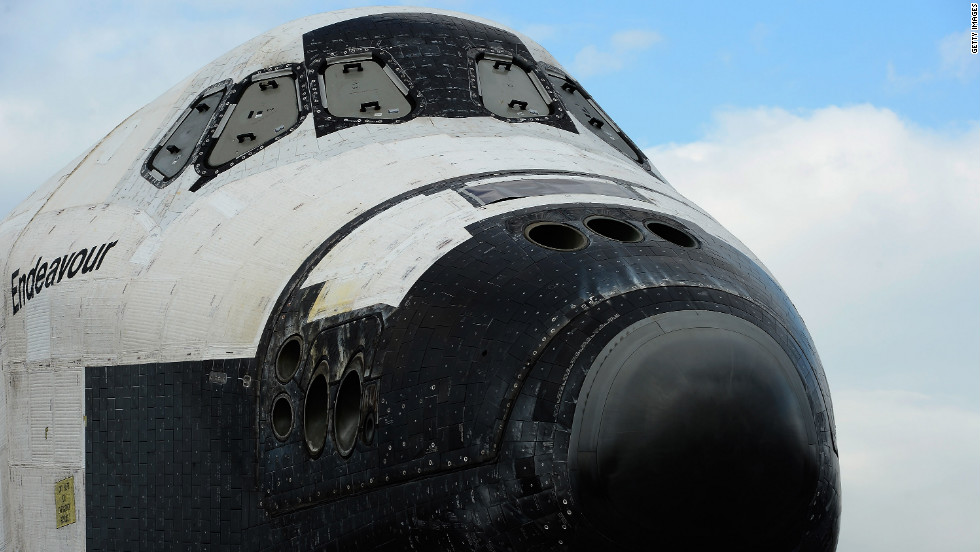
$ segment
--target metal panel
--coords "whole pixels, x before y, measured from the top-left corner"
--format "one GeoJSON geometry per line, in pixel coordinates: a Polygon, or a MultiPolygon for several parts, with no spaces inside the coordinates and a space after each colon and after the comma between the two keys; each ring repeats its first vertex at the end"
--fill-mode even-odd
{"type": "Polygon", "coordinates": [[[485,107],[496,115],[506,118],[524,118],[550,115],[549,103],[541,94],[542,87],[532,81],[532,76],[508,57],[487,54],[477,62],[477,76],[479,91],[485,107]]]}
{"type": "Polygon", "coordinates": [[[411,105],[404,95],[408,89],[392,71],[371,58],[370,54],[353,55],[330,60],[322,75],[322,101],[331,115],[337,117],[383,119],[395,119],[404,117],[411,112],[411,105]]]}
{"type": "Polygon", "coordinates": [[[222,165],[264,144],[292,127],[298,121],[299,113],[295,79],[289,75],[270,78],[266,75],[255,75],[252,82],[244,92],[237,105],[230,106],[219,126],[220,136],[208,159],[208,164],[212,166],[222,165]]]}
{"type": "Polygon", "coordinates": [[[150,167],[160,173],[166,178],[171,178],[178,174],[188,163],[195,147],[202,137],[218,106],[225,91],[220,91],[205,97],[188,108],[178,126],[153,157],[150,167]]]}
{"type": "Polygon", "coordinates": [[[595,134],[628,157],[638,162],[642,162],[641,158],[633,148],[622,137],[619,129],[591,98],[586,96],[577,84],[561,76],[549,73],[548,76],[554,86],[559,92],[569,113],[573,115],[595,134]]]}

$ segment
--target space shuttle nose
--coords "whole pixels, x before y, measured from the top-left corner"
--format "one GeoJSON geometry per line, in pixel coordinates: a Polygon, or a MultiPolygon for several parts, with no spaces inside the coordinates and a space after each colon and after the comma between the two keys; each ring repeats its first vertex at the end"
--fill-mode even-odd
{"type": "Polygon", "coordinates": [[[705,550],[790,550],[798,540],[807,507],[813,496],[818,472],[813,420],[802,381],[791,359],[768,333],[738,317],[714,311],[679,311],[656,315],[628,327],[611,340],[593,364],[579,396],[570,451],[573,482],[584,514],[600,533],[624,549],[705,550]]]}

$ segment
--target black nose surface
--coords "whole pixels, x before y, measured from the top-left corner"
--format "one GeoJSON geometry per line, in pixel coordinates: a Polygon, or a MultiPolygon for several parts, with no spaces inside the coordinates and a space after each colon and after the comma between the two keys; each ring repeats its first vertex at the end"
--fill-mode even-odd
{"type": "Polygon", "coordinates": [[[736,316],[710,311],[676,311],[637,322],[617,335],[597,358],[579,395],[570,458],[581,508],[597,529],[612,541],[626,548],[678,550],[792,550],[816,483],[817,463],[814,425],[803,384],[790,358],[765,331],[736,316]]]}

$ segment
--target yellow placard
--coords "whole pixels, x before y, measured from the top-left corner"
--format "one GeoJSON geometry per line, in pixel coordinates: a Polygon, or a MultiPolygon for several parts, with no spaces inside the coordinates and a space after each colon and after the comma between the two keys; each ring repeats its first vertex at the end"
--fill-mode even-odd
{"type": "Polygon", "coordinates": [[[69,478],[59,481],[55,485],[55,499],[56,521],[56,527],[59,528],[72,524],[76,522],[75,500],[74,489],[74,477],[69,478]]]}

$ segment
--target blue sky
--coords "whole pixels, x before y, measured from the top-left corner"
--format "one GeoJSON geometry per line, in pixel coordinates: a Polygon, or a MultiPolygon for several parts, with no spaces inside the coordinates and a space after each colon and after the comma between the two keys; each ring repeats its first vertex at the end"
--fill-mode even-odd
{"type": "MultiPolygon", "coordinates": [[[[429,4],[488,17],[530,35],[551,51],[646,152],[677,189],[700,204],[757,253],[785,287],[806,321],[826,367],[836,408],[845,489],[841,551],[976,551],[980,540],[980,290],[980,57],[969,53],[970,2],[606,2],[481,2],[463,0],[429,4]]],[[[279,24],[309,14],[362,4],[346,2],[261,2],[256,0],[95,2],[0,0],[0,185],[0,215],[9,211],[41,182],[135,111],[196,69],[240,43],[279,24]]]]}
{"type": "Polygon", "coordinates": [[[979,73],[976,60],[969,62],[968,48],[962,48],[955,56],[945,53],[943,41],[956,32],[968,30],[969,4],[960,2],[913,3],[859,2],[789,2],[700,3],[680,5],[676,3],[616,3],[604,13],[593,13],[588,2],[565,4],[565,12],[556,16],[539,41],[566,63],[574,61],[584,42],[611,53],[608,38],[625,27],[655,31],[661,39],[631,56],[637,70],[617,72],[614,76],[590,75],[583,77],[591,91],[624,126],[634,127],[631,134],[643,145],[696,139],[710,124],[711,113],[722,107],[785,106],[796,110],[869,103],[894,110],[916,124],[934,128],[958,127],[980,118],[979,73]]]}
{"type": "MultiPolygon", "coordinates": [[[[778,105],[801,109],[869,103],[894,110],[917,125],[940,129],[980,119],[980,103],[977,99],[979,70],[965,48],[948,47],[943,43],[969,27],[969,3],[951,1],[937,2],[713,2],[682,4],[671,2],[613,2],[601,11],[594,2],[533,3],[456,1],[429,4],[485,16],[531,34],[566,64],[573,64],[585,45],[626,60],[626,70],[605,73],[590,65],[581,78],[642,146],[695,139],[709,126],[712,112],[723,106],[749,107],[778,105]],[[633,51],[618,52],[609,39],[625,29],[655,32],[657,40],[633,51]]],[[[0,8],[16,32],[4,31],[0,43],[7,53],[0,60],[0,71],[6,72],[36,60],[33,55],[22,58],[12,52],[46,51],[55,33],[88,27],[115,29],[119,35],[100,42],[99,60],[125,59],[124,42],[137,39],[123,30],[164,29],[167,21],[184,28],[175,30],[181,35],[192,27],[197,36],[169,55],[187,59],[185,65],[168,60],[167,65],[189,71],[256,32],[303,15],[362,3],[338,2],[276,2],[274,9],[257,2],[141,2],[129,3],[95,2],[85,9],[49,2],[3,1],[0,8]],[[60,10],[70,27],[58,28],[59,14],[60,10]],[[208,26],[214,24],[217,37],[207,38],[208,26]],[[19,16],[32,26],[17,26],[19,16]]]]}
{"type": "MultiPolygon", "coordinates": [[[[599,10],[594,2],[535,3],[509,1],[488,3],[462,0],[429,4],[484,16],[529,33],[579,74],[580,79],[642,147],[694,140],[710,127],[712,114],[720,108],[770,106],[804,109],[868,103],[893,110],[913,124],[934,129],[962,128],[980,118],[980,67],[966,47],[956,47],[954,34],[968,31],[970,3],[958,2],[745,2],[735,3],[613,2],[599,10]],[[624,30],[650,33],[653,39],[619,50],[612,39],[624,30]],[[582,55],[586,46],[614,61],[601,62],[582,55]],[[622,68],[604,71],[603,64],[622,68]]],[[[87,45],[95,62],[129,61],[142,32],[173,49],[168,52],[140,52],[152,56],[140,77],[145,85],[117,105],[134,110],[198,66],[262,30],[307,14],[364,3],[338,2],[241,2],[94,2],[82,8],[68,2],[0,0],[0,49],[0,74],[15,75],[88,31],[105,30],[87,45]],[[163,57],[163,67],[153,67],[163,57]]],[[[53,72],[42,80],[54,87],[58,77],[53,72]]]]}

